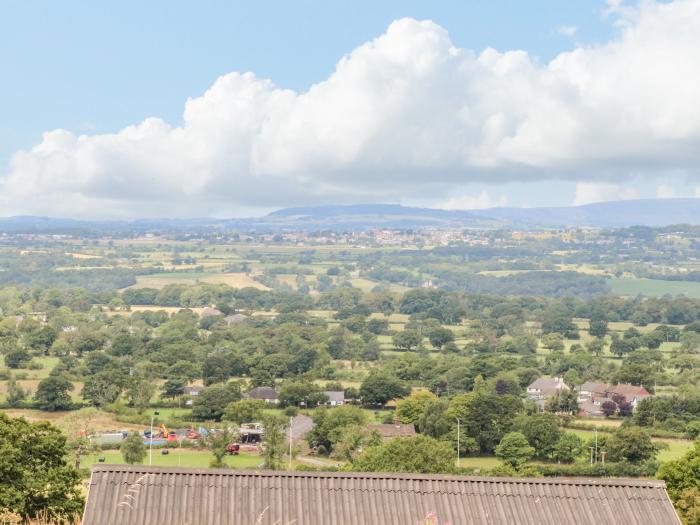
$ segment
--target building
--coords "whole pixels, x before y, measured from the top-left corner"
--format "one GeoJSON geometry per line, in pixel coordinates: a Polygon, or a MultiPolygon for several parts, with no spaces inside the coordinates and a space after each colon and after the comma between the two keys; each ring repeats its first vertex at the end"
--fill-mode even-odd
{"type": "Polygon", "coordinates": [[[93,468],[82,525],[142,525],[152,523],[175,525],[352,525],[374,523],[386,525],[410,525],[423,522],[427,515],[434,513],[442,523],[461,525],[676,525],[681,523],[672,505],[662,481],[619,479],[495,478],[416,474],[231,470],[225,469],[196,469],[117,465],[98,465],[93,468]]]}
{"type": "Polygon", "coordinates": [[[595,416],[602,415],[601,405],[605,402],[609,400],[617,401],[624,398],[624,400],[631,404],[633,410],[636,410],[638,404],[641,400],[654,396],[643,387],[629,384],[622,384],[612,385],[604,383],[585,382],[577,388],[579,405],[582,411],[587,415],[595,416]]]}
{"type": "Polygon", "coordinates": [[[224,318],[224,320],[227,324],[228,325],[232,325],[239,324],[248,320],[248,316],[247,316],[243,314],[237,313],[235,314],[229,315],[224,318]]]}
{"type": "Polygon", "coordinates": [[[200,314],[202,318],[208,317],[221,316],[224,314],[221,311],[214,307],[205,307],[200,314]]]}
{"type": "Polygon", "coordinates": [[[188,407],[193,405],[194,398],[198,396],[203,387],[194,385],[190,386],[186,386],[184,389],[184,394],[187,398],[185,403],[188,407]]]}
{"type": "Polygon", "coordinates": [[[532,383],[527,388],[527,396],[534,400],[544,400],[553,396],[558,392],[562,390],[569,390],[569,387],[564,382],[563,378],[557,377],[553,378],[539,378],[532,383]]]}
{"type": "Polygon", "coordinates": [[[328,401],[323,404],[330,406],[341,406],[345,404],[345,395],[344,391],[325,391],[324,394],[328,397],[328,401]]]}
{"type": "Polygon", "coordinates": [[[265,386],[261,386],[255,388],[248,392],[247,396],[249,399],[262,400],[268,403],[273,404],[277,404],[279,401],[277,392],[271,387],[265,386]]]}
{"type": "Polygon", "coordinates": [[[368,424],[367,429],[371,432],[377,431],[384,441],[399,437],[409,437],[417,435],[413,424],[404,424],[396,423],[394,424],[368,424]]]}

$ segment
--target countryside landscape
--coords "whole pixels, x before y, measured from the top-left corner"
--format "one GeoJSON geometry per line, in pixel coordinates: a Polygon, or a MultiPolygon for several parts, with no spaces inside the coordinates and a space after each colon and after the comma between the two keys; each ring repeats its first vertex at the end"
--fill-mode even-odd
{"type": "Polygon", "coordinates": [[[275,1],[83,3],[11,0],[0,5],[0,116],[0,525],[622,525],[700,525],[700,105],[700,0],[588,0],[561,2],[275,1]]]}

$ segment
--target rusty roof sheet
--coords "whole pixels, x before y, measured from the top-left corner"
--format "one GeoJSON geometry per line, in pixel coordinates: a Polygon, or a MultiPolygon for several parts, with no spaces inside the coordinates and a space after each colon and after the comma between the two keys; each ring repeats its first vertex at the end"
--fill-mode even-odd
{"type": "Polygon", "coordinates": [[[384,525],[416,525],[430,513],[438,514],[441,523],[449,522],[454,525],[622,525],[680,525],[679,520],[668,497],[663,482],[621,479],[492,478],[413,474],[245,471],[113,465],[100,465],[93,468],[83,525],[142,525],[150,523],[174,525],[341,525],[377,523],[384,525]]]}

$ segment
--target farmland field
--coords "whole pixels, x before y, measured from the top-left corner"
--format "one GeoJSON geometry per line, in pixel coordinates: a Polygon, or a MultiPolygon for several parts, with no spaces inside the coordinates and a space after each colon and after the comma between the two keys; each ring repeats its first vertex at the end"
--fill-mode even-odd
{"type": "Polygon", "coordinates": [[[143,288],[147,287],[160,289],[170,284],[193,284],[197,282],[213,284],[225,284],[237,288],[252,287],[263,290],[269,289],[245,273],[226,273],[204,272],[168,272],[137,277],[137,283],[131,288],[143,288]]]}
{"type": "Polygon", "coordinates": [[[642,278],[611,278],[610,283],[612,292],[617,294],[633,296],[642,295],[653,297],[661,297],[667,294],[676,295],[685,295],[691,298],[700,298],[700,283],[696,282],[655,280],[642,278]]]}
{"type": "MultiPolygon", "coordinates": [[[[168,455],[163,455],[160,449],[153,448],[152,463],[155,466],[178,466],[200,468],[208,467],[212,458],[212,452],[205,450],[196,450],[184,448],[173,448],[168,455]]],[[[225,461],[228,467],[241,469],[248,468],[255,468],[261,465],[263,460],[259,455],[241,453],[239,456],[226,456],[225,461]]],[[[109,450],[94,454],[86,457],[83,461],[84,466],[99,464],[98,458],[103,456],[105,464],[123,464],[124,460],[120,452],[116,450],[109,450]]],[[[148,464],[148,455],[143,463],[148,464]]]]}

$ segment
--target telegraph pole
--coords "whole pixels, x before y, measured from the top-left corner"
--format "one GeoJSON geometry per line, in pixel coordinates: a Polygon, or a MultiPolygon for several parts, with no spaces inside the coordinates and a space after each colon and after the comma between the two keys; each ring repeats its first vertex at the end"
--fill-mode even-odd
{"type": "Polygon", "coordinates": [[[456,418],[457,422],[457,466],[459,469],[460,465],[460,418],[456,418]]]}

